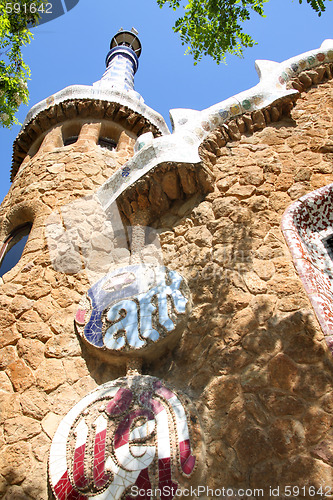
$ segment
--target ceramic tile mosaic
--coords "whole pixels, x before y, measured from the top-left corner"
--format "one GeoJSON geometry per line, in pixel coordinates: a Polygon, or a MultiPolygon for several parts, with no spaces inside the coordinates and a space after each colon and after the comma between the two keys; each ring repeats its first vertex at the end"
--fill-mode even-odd
{"type": "Polygon", "coordinates": [[[136,154],[99,189],[98,196],[105,209],[115,201],[127,188],[152,169],[165,162],[199,164],[201,160],[198,153],[198,149],[202,141],[217,127],[221,126],[229,120],[245,113],[264,108],[281,98],[290,95],[297,94],[297,90],[289,90],[285,87],[290,79],[305,70],[313,68],[323,63],[333,62],[333,40],[325,40],[319,49],[308,52],[280,63],[269,61],[256,61],[256,68],[260,78],[259,84],[241,93],[229,98],[202,111],[197,111],[189,109],[179,109],[169,110],[174,133],[153,139],[151,133],[147,133],[140,136],[135,147],[136,154]]]}
{"type": "Polygon", "coordinates": [[[331,351],[333,352],[333,344],[332,339],[333,329],[333,251],[327,241],[333,234],[333,183],[304,196],[288,208],[282,219],[282,229],[293,257],[294,263],[320,323],[331,351]]]}
{"type": "MultiPolygon", "coordinates": [[[[189,427],[193,410],[181,395],[177,394],[158,379],[148,376],[133,376],[110,382],[99,387],[80,401],[61,422],[52,441],[49,463],[49,476],[52,489],[57,500],[88,499],[125,499],[136,498],[131,494],[131,486],[136,486],[140,490],[140,498],[152,499],[150,490],[159,488],[166,491],[177,490],[178,484],[174,478],[177,470],[177,477],[191,478],[198,461],[193,452],[193,441],[189,427]]],[[[175,495],[169,494],[166,498],[173,499],[175,495]]]]}
{"type": "Polygon", "coordinates": [[[191,304],[189,289],[183,277],[178,273],[159,266],[139,264],[125,267],[108,274],[101,279],[90,288],[80,304],[75,319],[76,328],[84,340],[98,349],[113,351],[127,351],[143,349],[173,333],[179,325],[183,324],[189,313],[191,304]]]}
{"type": "Polygon", "coordinates": [[[22,126],[21,131],[37,116],[43,111],[53,106],[67,101],[74,100],[107,101],[111,103],[115,102],[132,110],[141,115],[154,125],[164,135],[170,134],[168,127],[162,115],[145,104],[144,100],[140,94],[134,90],[127,90],[116,87],[110,87],[103,83],[103,85],[75,85],[67,87],[61,90],[38,103],[30,109],[22,126]]]}
{"type": "Polygon", "coordinates": [[[115,87],[127,91],[134,90],[134,75],[138,67],[138,58],[134,52],[129,47],[123,46],[119,46],[112,49],[109,53],[107,59],[107,69],[99,82],[96,82],[95,86],[106,86],[109,88],[115,87]]]}

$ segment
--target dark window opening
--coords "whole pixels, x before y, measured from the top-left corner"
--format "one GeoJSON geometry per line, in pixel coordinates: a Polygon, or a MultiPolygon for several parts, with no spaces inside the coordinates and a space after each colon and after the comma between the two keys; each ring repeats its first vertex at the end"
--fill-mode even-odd
{"type": "Polygon", "coordinates": [[[329,236],[323,240],[323,243],[331,259],[333,260],[333,235],[331,235],[329,236]]]}
{"type": "Polygon", "coordinates": [[[72,136],[70,137],[69,137],[65,139],[64,140],[64,146],[67,146],[73,144],[78,141],[78,136],[72,136]]]}
{"type": "Polygon", "coordinates": [[[0,252],[0,277],[12,269],[19,261],[21,257],[30,233],[32,225],[31,223],[27,223],[20,226],[13,230],[3,243],[0,252]]]}
{"type": "Polygon", "coordinates": [[[36,155],[39,150],[40,147],[45,137],[45,135],[42,135],[44,136],[37,138],[39,139],[35,141],[30,148],[28,152],[28,154],[30,157],[31,158],[36,155]]]}
{"type": "Polygon", "coordinates": [[[100,137],[98,143],[98,145],[111,151],[115,149],[116,147],[116,142],[111,139],[104,137],[100,137]]]}

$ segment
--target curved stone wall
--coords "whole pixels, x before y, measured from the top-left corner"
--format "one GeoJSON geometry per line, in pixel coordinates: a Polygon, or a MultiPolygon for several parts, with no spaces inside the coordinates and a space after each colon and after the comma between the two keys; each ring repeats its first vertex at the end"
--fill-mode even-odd
{"type": "Polygon", "coordinates": [[[44,499],[48,498],[46,470],[51,439],[63,415],[78,401],[98,384],[104,371],[109,380],[125,374],[124,369],[108,367],[84,359],[79,341],[74,331],[73,319],[80,299],[89,286],[89,281],[84,274],[65,274],[57,271],[52,267],[45,233],[45,224],[52,212],[69,203],[93,192],[133,154],[134,139],[124,131],[121,135],[115,151],[108,151],[96,145],[100,124],[88,122],[83,128],[77,142],[69,146],[59,146],[54,129],[47,134],[41,147],[31,159],[27,158],[22,166],[1,206],[0,213],[2,242],[17,224],[27,221],[33,222],[33,226],[21,260],[13,269],[4,275],[0,289],[0,350],[1,448],[0,457],[1,479],[0,496],[7,498],[23,498],[44,499]]]}

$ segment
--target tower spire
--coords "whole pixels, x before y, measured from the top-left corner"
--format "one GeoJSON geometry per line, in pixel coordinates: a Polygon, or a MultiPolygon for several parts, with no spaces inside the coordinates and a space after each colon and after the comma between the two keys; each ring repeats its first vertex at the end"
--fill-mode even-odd
{"type": "Polygon", "coordinates": [[[122,91],[129,91],[134,90],[134,76],[138,68],[138,59],[141,53],[141,43],[137,35],[138,33],[134,27],[131,31],[124,30],[121,28],[112,39],[110,45],[110,50],[107,55],[106,60],[106,65],[107,69],[101,79],[93,85],[106,86],[111,89],[112,87],[122,91]]]}

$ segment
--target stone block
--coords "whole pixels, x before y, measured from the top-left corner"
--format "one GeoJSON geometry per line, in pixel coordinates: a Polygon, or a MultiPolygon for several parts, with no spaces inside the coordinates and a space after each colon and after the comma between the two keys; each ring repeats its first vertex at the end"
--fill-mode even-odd
{"type": "Polygon", "coordinates": [[[68,383],[72,384],[89,374],[87,367],[86,361],[80,357],[74,357],[70,358],[66,357],[63,361],[63,364],[66,372],[68,383]]]}
{"type": "Polygon", "coordinates": [[[254,365],[250,365],[250,366],[246,368],[242,374],[241,379],[241,384],[244,391],[249,392],[253,392],[255,393],[260,390],[261,391],[268,386],[269,380],[267,370],[263,368],[254,365]]]}
{"type": "Polygon", "coordinates": [[[328,414],[319,407],[315,406],[311,406],[302,418],[302,422],[304,426],[305,434],[306,439],[308,444],[316,443],[323,439],[327,436],[327,432],[332,429],[333,417],[331,414],[328,414]]]}
{"type": "Polygon", "coordinates": [[[243,277],[246,285],[249,291],[254,294],[262,294],[266,292],[267,290],[267,283],[261,279],[259,277],[255,272],[251,271],[244,273],[243,277]]]}
{"type": "MultiPolygon", "coordinates": [[[[235,183],[228,189],[227,194],[229,196],[234,196],[240,199],[247,198],[251,196],[252,196],[255,191],[255,187],[251,185],[242,185],[238,183],[235,183]]],[[[219,183],[218,182],[218,187],[220,187],[219,183]]]]}
{"type": "Polygon", "coordinates": [[[295,362],[305,364],[317,363],[325,358],[326,352],[325,348],[309,334],[301,332],[296,336],[291,336],[289,341],[284,350],[285,354],[291,357],[295,362]]]}
{"type": "Polygon", "coordinates": [[[24,392],[20,395],[20,402],[23,414],[34,419],[41,420],[49,410],[50,402],[47,394],[35,387],[31,387],[24,392]]]}
{"type": "Polygon", "coordinates": [[[51,439],[52,439],[57,429],[59,424],[62,419],[62,415],[57,415],[52,412],[49,412],[43,419],[41,423],[43,430],[47,435],[51,439]]]}
{"type": "Polygon", "coordinates": [[[314,458],[321,460],[332,467],[333,467],[333,446],[331,437],[330,435],[328,440],[324,440],[319,443],[312,449],[311,453],[314,458]]]}
{"type": "Polygon", "coordinates": [[[240,203],[237,197],[219,197],[214,200],[212,204],[212,209],[217,220],[218,219],[222,217],[227,217],[234,212],[234,211],[239,209],[240,203]]]}
{"type": "Polygon", "coordinates": [[[33,419],[25,416],[19,416],[7,420],[4,424],[5,439],[7,444],[11,444],[23,440],[28,440],[34,436],[40,433],[41,429],[40,423],[33,419]]]}
{"type": "MultiPolygon", "coordinates": [[[[250,225],[252,216],[251,211],[246,207],[241,207],[237,210],[236,210],[230,214],[230,218],[234,223],[239,224],[246,225],[250,225]]],[[[241,230],[241,228],[238,229],[241,230]]]]}
{"type": "Polygon", "coordinates": [[[233,400],[237,397],[241,389],[239,377],[237,376],[221,376],[213,379],[213,380],[208,386],[205,390],[204,397],[207,403],[208,408],[212,411],[220,410],[221,408],[228,407],[233,400]]]}
{"type": "Polygon", "coordinates": [[[254,332],[247,335],[242,339],[242,345],[245,349],[254,353],[259,356],[267,355],[271,357],[274,352],[278,351],[281,347],[281,343],[277,337],[277,336],[268,331],[264,329],[259,329],[254,332]]]}
{"type": "Polygon", "coordinates": [[[46,392],[49,392],[55,389],[60,385],[64,383],[66,379],[66,376],[62,361],[59,359],[45,359],[36,372],[36,378],[37,386],[46,392]]]}
{"type": "Polygon", "coordinates": [[[32,464],[31,470],[29,474],[24,481],[21,486],[23,489],[25,497],[23,498],[33,498],[33,500],[44,500],[49,497],[48,485],[47,476],[47,469],[46,464],[34,461],[32,464]],[[43,479],[41,482],[41,477],[43,479]]]}
{"type": "Polygon", "coordinates": [[[250,184],[251,185],[258,186],[262,184],[264,180],[263,173],[262,169],[258,167],[254,166],[250,166],[248,167],[242,168],[241,172],[240,183],[246,185],[250,184]]]}
{"type": "Polygon", "coordinates": [[[306,406],[305,401],[293,395],[286,393],[282,391],[271,388],[267,388],[260,392],[259,396],[262,402],[270,412],[277,416],[288,416],[292,415],[299,416],[303,413],[306,406]]]}
{"type": "Polygon", "coordinates": [[[254,110],[251,115],[252,117],[254,130],[260,130],[266,127],[266,123],[264,113],[260,110],[254,110]]]}
{"type": "Polygon", "coordinates": [[[12,444],[3,448],[0,452],[1,473],[5,478],[9,484],[15,484],[20,483],[26,478],[29,473],[31,465],[30,462],[30,448],[29,444],[24,441],[20,441],[20,442],[12,444]]]}
{"type": "Polygon", "coordinates": [[[282,389],[288,390],[292,393],[300,378],[299,370],[297,366],[289,357],[282,353],[278,353],[269,363],[268,366],[269,378],[272,386],[282,389]]]}
{"type": "Polygon", "coordinates": [[[240,430],[239,437],[234,446],[238,457],[243,467],[247,468],[252,467],[259,462],[270,459],[273,453],[271,445],[267,436],[261,427],[252,427],[248,426],[240,430]]]}
{"type": "Polygon", "coordinates": [[[73,334],[71,336],[63,334],[55,335],[48,340],[45,346],[45,356],[49,358],[64,358],[68,356],[76,356],[81,355],[81,349],[79,341],[73,334]]]}
{"type": "MultiPolygon", "coordinates": [[[[47,462],[48,456],[50,451],[51,441],[49,437],[43,432],[40,433],[33,438],[31,440],[32,452],[34,456],[37,461],[42,463],[45,465],[47,462]]],[[[39,484],[38,480],[35,485],[39,484]]]]}
{"type": "Polygon", "coordinates": [[[185,236],[188,242],[192,243],[192,242],[199,246],[207,246],[211,245],[212,239],[212,235],[208,229],[204,226],[194,226],[187,231],[186,236],[185,236]]]}
{"type": "Polygon", "coordinates": [[[298,293],[302,292],[302,286],[301,282],[299,278],[295,278],[292,276],[287,276],[289,277],[279,275],[276,273],[269,282],[268,291],[273,294],[275,293],[279,297],[298,294],[298,293]]]}
{"type": "Polygon", "coordinates": [[[49,284],[44,282],[42,279],[40,279],[30,283],[24,287],[24,294],[27,299],[36,300],[37,300],[47,295],[51,292],[51,288],[49,284]]]}
{"type": "Polygon", "coordinates": [[[59,335],[59,334],[72,336],[74,332],[73,319],[72,313],[74,313],[70,310],[56,310],[50,318],[48,323],[51,329],[55,334],[59,335]]]}
{"type": "Polygon", "coordinates": [[[287,207],[291,202],[291,199],[286,192],[274,192],[276,193],[271,193],[269,201],[269,205],[271,209],[280,213],[284,212],[287,207]]]}
{"type": "Polygon", "coordinates": [[[1,371],[0,374],[0,391],[2,391],[12,393],[13,391],[13,387],[9,378],[7,374],[3,371],[1,371]]]}
{"type": "Polygon", "coordinates": [[[267,281],[268,280],[274,275],[275,271],[275,266],[273,262],[271,261],[264,260],[258,259],[253,259],[253,269],[257,275],[261,278],[261,280],[267,281]]]}
{"type": "Polygon", "coordinates": [[[325,394],[321,400],[321,406],[325,411],[329,413],[333,413],[333,392],[330,391],[326,394],[325,394]]]}
{"type": "Polygon", "coordinates": [[[23,360],[17,358],[17,360],[9,364],[6,370],[6,372],[10,379],[14,387],[15,391],[21,392],[25,390],[29,387],[35,382],[35,378],[33,373],[31,369],[25,364],[23,360]]]}
{"type": "Polygon", "coordinates": [[[288,189],[288,193],[291,199],[292,200],[296,200],[298,199],[307,193],[311,190],[309,184],[305,182],[298,182],[294,184],[288,189]]]}
{"type": "Polygon", "coordinates": [[[7,311],[0,311],[0,349],[8,345],[16,343],[20,336],[20,335],[14,327],[15,317],[13,314],[7,311]]]}
{"type": "Polygon", "coordinates": [[[318,490],[323,485],[330,485],[332,478],[332,468],[320,460],[308,456],[304,453],[303,453],[285,462],[282,467],[280,476],[281,480],[281,486],[288,485],[301,485],[308,488],[311,486],[318,490]]]}
{"type": "Polygon", "coordinates": [[[289,455],[295,454],[300,451],[301,451],[305,444],[305,434],[303,426],[299,420],[287,418],[288,419],[278,419],[274,420],[269,429],[268,434],[270,442],[274,450],[277,455],[284,458],[289,455]]]}
{"type": "Polygon", "coordinates": [[[0,368],[1,370],[5,370],[9,364],[13,362],[18,359],[17,350],[16,352],[16,347],[11,345],[7,345],[9,346],[6,346],[1,349],[0,368]]]}
{"type": "Polygon", "coordinates": [[[14,314],[17,319],[20,315],[29,310],[33,308],[34,301],[30,300],[25,297],[21,295],[16,295],[12,300],[9,307],[10,312],[14,314]]]}
{"type": "Polygon", "coordinates": [[[171,200],[179,199],[181,194],[178,176],[176,172],[172,170],[173,171],[168,171],[164,173],[162,180],[162,186],[163,190],[171,200]]]}
{"type": "Polygon", "coordinates": [[[36,370],[44,358],[44,353],[45,347],[43,343],[38,340],[32,339],[19,339],[17,346],[17,351],[19,356],[24,359],[29,366],[33,369],[36,370]]]}
{"type": "Polygon", "coordinates": [[[225,192],[235,184],[237,183],[238,177],[239,176],[233,175],[229,175],[217,181],[216,185],[219,190],[220,191],[225,192]]]}

